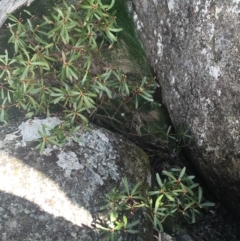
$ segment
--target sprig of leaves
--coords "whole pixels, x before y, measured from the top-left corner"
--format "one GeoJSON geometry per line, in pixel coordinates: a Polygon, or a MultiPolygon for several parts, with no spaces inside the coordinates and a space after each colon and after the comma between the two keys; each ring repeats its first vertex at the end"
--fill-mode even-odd
{"type": "MultiPolygon", "coordinates": [[[[175,167],[162,172],[162,175],[156,174],[156,179],[157,185],[153,191],[149,191],[147,195],[142,195],[141,190],[141,182],[132,187],[125,177],[123,181],[124,190],[120,191],[115,188],[106,195],[106,205],[101,208],[104,210],[108,210],[109,218],[105,225],[96,225],[99,229],[111,234],[107,236],[116,241],[116,230],[118,234],[121,231],[126,232],[126,228],[127,218],[137,210],[141,209],[145,212],[152,223],[155,230],[159,232],[164,231],[164,222],[169,217],[177,219],[179,215],[184,216],[191,223],[195,223],[197,216],[202,215],[201,209],[214,206],[215,204],[211,202],[204,202],[203,197],[202,188],[198,185],[200,184],[193,182],[194,176],[186,174],[186,167],[183,168],[175,167]],[[116,221],[124,219],[126,221],[116,221]]],[[[129,233],[136,233],[135,226],[139,224],[139,220],[133,220],[128,230],[129,233]]]]}

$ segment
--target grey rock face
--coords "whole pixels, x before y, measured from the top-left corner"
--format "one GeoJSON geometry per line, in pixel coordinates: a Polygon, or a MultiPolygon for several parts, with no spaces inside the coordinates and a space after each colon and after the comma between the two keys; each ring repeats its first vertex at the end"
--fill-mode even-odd
{"type": "Polygon", "coordinates": [[[165,233],[161,233],[161,238],[158,240],[165,241],[176,241],[176,239],[165,233]]]}
{"type": "Polygon", "coordinates": [[[212,0],[195,0],[191,1],[173,0],[164,1],[158,0],[133,0],[134,18],[139,35],[149,58],[152,66],[157,74],[162,90],[162,97],[175,127],[184,126],[189,129],[194,138],[188,149],[188,155],[197,169],[202,175],[209,186],[221,201],[225,202],[240,216],[240,93],[240,78],[239,58],[240,44],[239,40],[240,32],[240,23],[239,19],[240,5],[239,1],[233,0],[216,1],[212,0]]]}
{"type": "MultiPolygon", "coordinates": [[[[41,157],[39,151],[35,149],[36,145],[34,141],[37,137],[42,124],[52,127],[60,123],[59,118],[50,118],[43,120],[36,119],[0,127],[0,175],[1,179],[0,186],[0,226],[1,240],[13,241],[28,240],[63,240],[100,241],[105,239],[92,227],[92,223],[99,217],[104,218],[106,214],[99,211],[104,202],[105,195],[115,186],[119,188],[122,184],[122,178],[126,176],[131,184],[135,184],[141,180],[143,184],[143,194],[148,191],[150,184],[150,169],[147,155],[140,149],[125,139],[104,129],[93,126],[91,131],[82,130],[74,135],[82,140],[77,144],[70,139],[64,147],[48,146],[41,157]]],[[[137,212],[133,218],[142,220],[139,227],[140,235],[123,236],[121,240],[149,240],[151,229],[143,213],[137,212]]]]}
{"type": "Polygon", "coordinates": [[[14,12],[17,9],[24,5],[30,6],[29,5],[35,0],[15,0],[11,1],[7,0],[1,0],[0,3],[0,27],[1,27],[7,18],[7,14],[10,13],[14,12]]]}

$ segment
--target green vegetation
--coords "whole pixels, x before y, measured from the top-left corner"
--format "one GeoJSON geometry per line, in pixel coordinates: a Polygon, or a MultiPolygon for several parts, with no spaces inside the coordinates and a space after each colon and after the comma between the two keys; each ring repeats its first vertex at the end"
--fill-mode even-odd
{"type": "MultiPolygon", "coordinates": [[[[156,83],[141,45],[136,35],[133,22],[127,12],[123,0],[115,2],[110,0],[106,1],[89,0],[81,1],[75,6],[60,3],[53,11],[49,10],[57,0],[53,0],[45,5],[46,16],[33,15],[26,9],[22,14],[17,12],[17,16],[9,15],[8,25],[11,35],[9,41],[9,48],[0,57],[0,122],[6,122],[17,113],[25,114],[28,119],[34,116],[60,116],[65,121],[51,132],[51,138],[43,134],[44,130],[39,133],[41,137],[38,147],[42,151],[47,144],[59,143],[61,146],[69,136],[69,132],[74,133],[82,124],[86,125],[90,118],[91,122],[96,120],[108,128],[132,136],[138,136],[147,142],[160,137],[167,143],[172,142],[175,147],[177,154],[180,144],[173,134],[169,132],[169,121],[164,109],[157,102],[153,101],[152,95],[156,87],[156,83]]],[[[36,15],[36,6],[32,8],[36,15]]]]}
{"type": "Polygon", "coordinates": [[[199,185],[193,181],[194,177],[186,174],[186,168],[181,169],[177,167],[162,172],[161,178],[159,174],[156,175],[157,185],[155,188],[146,195],[142,195],[140,191],[141,183],[137,183],[135,186],[131,187],[126,178],[123,180],[124,188],[123,190],[117,190],[115,187],[111,192],[106,195],[106,204],[102,209],[108,211],[109,218],[104,225],[97,224],[97,227],[107,233],[107,240],[116,241],[121,232],[135,234],[139,230],[137,226],[140,221],[136,219],[135,212],[141,208],[145,212],[152,223],[155,230],[158,232],[164,231],[165,221],[170,218],[174,219],[176,223],[181,218],[186,218],[191,223],[195,223],[197,216],[201,215],[201,209],[207,208],[215,205],[214,203],[208,202],[203,202],[203,196],[202,189],[199,185]],[[131,220],[127,220],[129,216],[131,220]]]}
{"type": "Polygon", "coordinates": [[[102,52],[110,52],[117,40],[117,36],[122,29],[117,27],[115,13],[110,11],[114,4],[114,0],[107,5],[98,0],[83,0],[76,6],[68,6],[65,2],[63,7],[55,7],[53,13],[49,16],[44,16],[41,22],[37,21],[31,13],[25,10],[28,17],[24,22],[20,15],[19,19],[9,14],[9,28],[11,35],[9,42],[13,47],[14,55],[10,56],[7,49],[0,57],[0,122],[7,122],[9,118],[9,111],[14,108],[22,110],[28,119],[34,116],[46,116],[57,115],[62,116],[64,122],[52,131],[52,137],[48,138],[43,132],[40,133],[42,137],[38,146],[42,152],[47,142],[63,144],[72,128],[80,128],[80,124],[86,125],[89,117],[93,116],[97,109],[106,110],[107,106],[113,100],[121,105],[131,102],[136,109],[143,100],[153,102],[152,96],[155,86],[154,82],[145,77],[137,83],[128,81],[126,75],[116,67],[109,67],[102,60],[102,52]]]}

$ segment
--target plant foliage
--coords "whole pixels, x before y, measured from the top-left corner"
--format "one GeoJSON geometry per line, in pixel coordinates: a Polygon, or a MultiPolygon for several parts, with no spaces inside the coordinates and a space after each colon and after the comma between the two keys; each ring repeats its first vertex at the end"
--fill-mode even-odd
{"type": "Polygon", "coordinates": [[[157,186],[145,196],[140,192],[141,182],[137,183],[135,186],[131,187],[126,178],[123,179],[124,189],[120,191],[115,188],[109,193],[106,196],[106,205],[101,208],[104,210],[108,210],[109,218],[105,225],[97,225],[98,228],[108,233],[107,235],[110,241],[116,240],[120,231],[125,232],[132,233],[134,234],[139,232],[137,226],[140,220],[132,220],[129,224],[127,216],[133,216],[136,210],[140,209],[144,210],[153,225],[154,229],[158,232],[164,231],[164,223],[168,217],[170,217],[176,220],[180,217],[184,217],[191,223],[195,223],[197,216],[202,215],[200,210],[216,205],[211,202],[204,202],[202,188],[198,185],[200,184],[193,182],[194,176],[186,174],[186,168],[175,167],[168,170],[163,171],[161,177],[158,173],[156,176],[157,186]]]}
{"type": "MultiPolygon", "coordinates": [[[[11,33],[9,41],[14,50],[14,55],[10,56],[10,51],[5,50],[5,54],[0,55],[0,122],[7,122],[9,118],[9,111],[13,108],[17,108],[23,111],[28,118],[38,115],[48,116],[55,114],[62,116],[65,122],[60,128],[56,128],[57,133],[52,133],[55,137],[50,142],[62,141],[66,131],[80,123],[86,125],[89,117],[95,111],[98,106],[108,102],[117,95],[121,102],[134,102],[135,107],[138,108],[140,100],[153,101],[152,96],[154,85],[145,78],[136,85],[136,83],[129,83],[125,74],[116,68],[108,68],[101,62],[102,50],[111,50],[117,40],[117,35],[122,29],[117,27],[115,14],[111,10],[116,1],[112,0],[108,5],[99,0],[82,0],[75,6],[64,3],[62,7],[55,7],[50,16],[43,16],[43,20],[39,21],[29,12],[25,10],[28,17],[25,21],[19,16],[18,18],[10,14],[8,27],[11,33]]],[[[38,147],[42,150],[46,143],[46,138],[40,138],[43,140],[38,147]]]]}

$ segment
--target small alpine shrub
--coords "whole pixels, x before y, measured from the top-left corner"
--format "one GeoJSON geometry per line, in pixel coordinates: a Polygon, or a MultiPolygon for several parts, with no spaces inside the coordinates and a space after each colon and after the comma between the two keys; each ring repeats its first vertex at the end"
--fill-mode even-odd
{"type": "Polygon", "coordinates": [[[29,18],[23,20],[21,15],[17,18],[10,14],[8,27],[11,33],[9,43],[13,48],[14,53],[11,57],[10,51],[5,50],[5,54],[0,55],[0,123],[9,121],[9,112],[15,108],[19,109],[26,114],[26,117],[59,115],[65,122],[53,130],[51,139],[46,137],[44,127],[40,134],[41,138],[38,147],[42,151],[47,143],[57,143],[62,144],[67,138],[70,130],[73,134],[79,126],[88,124],[88,119],[100,105],[104,109],[103,103],[107,103],[117,96],[124,103],[131,101],[135,103],[135,107],[138,108],[139,100],[153,101],[152,96],[154,84],[145,77],[139,84],[133,83],[128,83],[126,75],[117,68],[107,68],[101,61],[102,51],[112,49],[119,33],[122,29],[117,27],[115,14],[111,10],[116,1],[112,0],[109,4],[104,4],[99,0],[82,0],[75,6],[69,6],[64,2],[63,7],[55,7],[50,16],[43,16],[43,20],[37,20],[30,12],[25,11],[29,18]]]}
{"type": "Polygon", "coordinates": [[[154,230],[158,232],[164,231],[164,223],[168,217],[175,219],[179,218],[179,215],[186,218],[191,223],[195,223],[197,216],[202,215],[200,210],[206,208],[216,205],[211,202],[203,202],[203,195],[202,188],[198,185],[200,184],[193,182],[194,176],[186,174],[186,168],[175,167],[161,173],[163,175],[156,174],[157,186],[145,196],[142,195],[140,190],[141,184],[139,181],[135,186],[131,187],[126,178],[123,179],[124,189],[118,191],[115,187],[111,192],[106,195],[106,205],[101,208],[104,210],[108,210],[109,218],[104,225],[97,224],[97,227],[101,230],[107,232],[107,236],[111,241],[115,240],[119,236],[120,232],[130,233],[134,234],[139,232],[137,226],[140,221],[138,220],[132,220],[136,211],[137,210],[142,209],[147,215],[153,225],[154,230]],[[131,217],[131,221],[130,223],[127,217],[131,217]]]}

